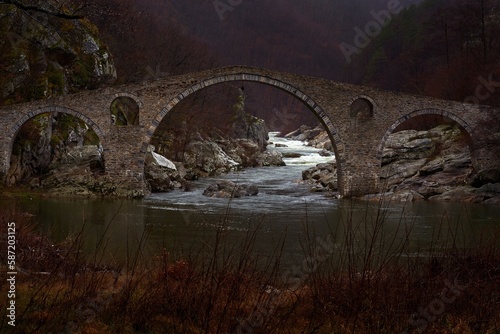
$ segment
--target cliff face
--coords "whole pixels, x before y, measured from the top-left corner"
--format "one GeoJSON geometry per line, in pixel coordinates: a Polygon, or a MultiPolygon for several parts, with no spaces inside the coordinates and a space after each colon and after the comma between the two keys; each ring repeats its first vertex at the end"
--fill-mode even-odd
{"type": "Polygon", "coordinates": [[[52,17],[42,13],[23,11],[11,5],[0,5],[0,47],[2,51],[0,55],[0,106],[38,99],[48,98],[57,95],[75,92],[82,89],[90,89],[113,83],[116,78],[116,72],[112,58],[106,47],[100,41],[97,28],[87,20],[72,20],[52,17]]]}
{"type": "MultiPolygon", "coordinates": [[[[13,5],[0,4],[0,86],[0,106],[47,98],[111,84],[116,80],[116,70],[110,53],[100,40],[97,28],[86,19],[69,19],[48,15],[35,10],[25,11],[13,5]]],[[[6,178],[7,185],[22,184],[50,189],[70,184],[85,184],[93,182],[90,189],[96,184],[95,174],[102,170],[103,159],[98,137],[85,123],[69,115],[57,113],[39,115],[25,123],[18,133],[13,148],[10,168],[6,178]]],[[[26,5],[43,6],[44,10],[55,12],[59,10],[51,0],[38,3],[32,0],[22,2],[26,5]]]]}

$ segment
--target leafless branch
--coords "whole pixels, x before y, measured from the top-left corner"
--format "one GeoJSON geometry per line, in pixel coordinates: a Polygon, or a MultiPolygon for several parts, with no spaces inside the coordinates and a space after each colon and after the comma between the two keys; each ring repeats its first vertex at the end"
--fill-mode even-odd
{"type": "Polygon", "coordinates": [[[23,4],[22,2],[14,0],[1,0],[0,5],[13,5],[18,8],[24,11],[33,11],[46,14],[50,16],[57,17],[65,19],[74,20],[82,19],[85,17],[82,15],[77,15],[76,13],[86,6],[81,7],[76,11],[71,14],[66,13],[61,10],[57,11],[53,11],[37,6],[23,4]]]}

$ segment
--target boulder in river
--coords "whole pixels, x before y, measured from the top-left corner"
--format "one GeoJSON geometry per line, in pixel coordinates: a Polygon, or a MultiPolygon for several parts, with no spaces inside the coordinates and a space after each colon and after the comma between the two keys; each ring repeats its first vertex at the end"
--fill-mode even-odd
{"type": "Polygon", "coordinates": [[[207,140],[200,140],[196,141],[193,141],[189,143],[185,152],[184,153],[184,164],[196,171],[199,176],[210,176],[222,174],[237,169],[240,164],[230,157],[227,153],[223,151],[221,147],[215,143],[207,140]]]}
{"type": "Polygon", "coordinates": [[[281,152],[275,151],[264,151],[257,155],[256,159],[257,165],[258,166],[284,166],[286,165],[284,161],[283,160],[283,156],[281,152]]]}
{"type": "MultiPolygon", "coordinates": [[[[154,152],[154,146],[150,146],[148,149],[148,153],[145,162],[145,177],[152,192],[166,192],[174,189],[183,187],[186,182],[179,172],[176,164],[161,155],[154,152]]],[[[182,164],[178,165],[185,176],[186,173],[182,164]]]]}
{"type": "Polygon", "coordinates": [[[338,189],[337,178],[337,171],[335,162],[330,162],[328,163],[321,163],[302,172],[302,177],[303,181],[312,184],[311,191],[316,192],[335,191],[338,189]]]}
{"type": "Polygon", "coordinates": [[[303,156],[304,155],[299,153],[293,152],[283,152],[282,155],[283,158],[299,158],[303,156]]]}
{"type": "Polygon", "coordinates": [[[237,184],[230,181],[223,180],[215,183],[206,188],[202,195],[215,198],[237,198],[249,196],[256,196],[259,192],[258,188],[254,185],[242,184],[237,184]]]}

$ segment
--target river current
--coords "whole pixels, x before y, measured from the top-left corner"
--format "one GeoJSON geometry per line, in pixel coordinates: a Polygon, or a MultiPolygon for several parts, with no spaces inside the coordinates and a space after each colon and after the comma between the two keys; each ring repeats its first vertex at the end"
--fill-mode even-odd
{"type": "Polygon", "coordinates": [[[314,238],[326,238],[329,234],[335,242],[340,242],[348,231],[356,230],[358,242],[364,240],[363,233],[370,233],[370,224],[382,215],[383,229],[382,238],[387,238],[388,242],[406,239],[420,251],[428,245],[440,245],[450,241],[450,237],[466,246],[492,234],[500,225],[500,207],[481,204],[419,202],[411,203],[384,203],[347,200],[327,197],[322,193],[311,193],[309,185],[300,182],[302,171],[319,163],[334,159],[334,157],[322,157],[317,153],[321,150],[306,146],[301,142],[276,137],[272,132],[269,141],[286,145],[278,148],[271,145],[267,148],[302,154],[300,158],[285,158],[286,167],[273,167],[250,168],[217,177],[201,179],[194,182],[191,191],[186,192],[179,190],[151,195],[141,200],[57,198],[35,200],[30,199],[2,201],[3,209],[14,205],[26,212],[35,216],[38,227],[56,242],[83,231],[85,251],[91,256],[98,250],[105,258],[118,261],[136,252],[139,244],[143,246],[142,253],[146,256],[154,255],[162,249],[187,254],[209,244],[214,240],[217,233],[223,231],[228,241],[237,245],[254,230],[258,230],[254,250],[260,254],[271,254],[277,249],[280,240],[284,237],[283,262],[292,264],[304,257],[304,241],[307,234],[314,234],[314,238]],[[209,198],[201,194],[209,184],[221,179],[254,184],[259,188],[259,195],[234,199],[209,198]]]}

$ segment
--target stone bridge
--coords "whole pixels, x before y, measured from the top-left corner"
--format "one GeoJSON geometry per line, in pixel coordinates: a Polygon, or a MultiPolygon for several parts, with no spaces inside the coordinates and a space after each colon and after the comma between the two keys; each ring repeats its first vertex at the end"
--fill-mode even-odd
{"type": "Polygon", "coordinates": [[[215,69],[131,85],[116,86],[0,108],[0,173],[4,179],[9,168],[13,143],[22,125],[37,114],[54,112],[71,114],[85,121],[99,136],[104,149],[105,165],[105,175],[121,187],[140,195],[148,192],[144,177],[144,162],[150,140],[161,121],[180,101],[198,90],[225,82],[240,81],[255,82],[275,87],[297,98],[312,111],[327,130],[333,145],[338,165],[339,192],[346,197],[379,192],[379,177],[381,170],[381,157],[384,144],[389,134],[400,124],[416,116],[427,114],[442,115],[459,124],[469,137],[474,169],[478,171],[500,166],[500,157],[494,155],[484,143],[487,133],[485,125],[495,112],[498,116],[499,110],[494,108],[387,91],[335,82],[324,79],[274,71],[259,68],[235,66],[215,69]],[[139,108],[139,124],[126,126],[113,125],[110,115],[110,106],[118,97],[128,97],[134,100],[139,108]],[[362,100],[368,107],[368,113],[357,114],[353,105],[362,100]]]}

